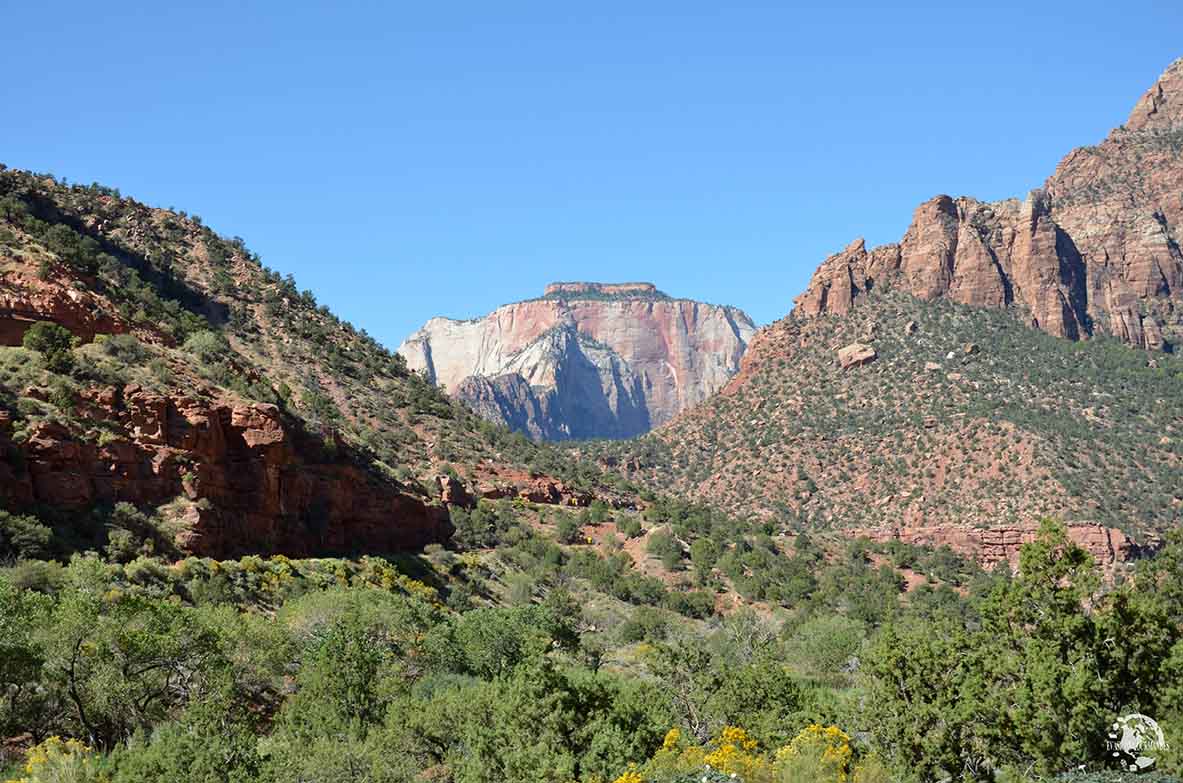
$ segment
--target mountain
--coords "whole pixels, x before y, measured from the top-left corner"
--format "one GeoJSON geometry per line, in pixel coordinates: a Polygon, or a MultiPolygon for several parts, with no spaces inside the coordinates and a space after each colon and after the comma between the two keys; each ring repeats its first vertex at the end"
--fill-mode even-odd
{"type": "Polygon", "coordinates": [[[410,367],[468,404],[483,417],[544,440],[633,437],[659,425],[720,389],[735,373],[755,327],[749,316],[736,308],[672,298],[648,283],[601,284],[580,282],[549,284],[543,297],[502,306],[485,317],[466,321],[434,317],[397,349],[410,367]]]}
{"type": "Polygon", "coordinates": [[[1180,335],[1178,304],[1183,271],[1177,236],[1183,220],[1183,61],[1178,61],[1138,103],[1129,122],[1097,147],[1071,152],[1044,187],[1024,200],[990,204],[941,196],[922,204],[901,243],[868,250],[860,240],[822,264],[789,316],[758,332],[745,355],[742,370],[720,393],[632,444],[590,444],[582,449],[632,479],[786,528],[841,528],[849,534],[955,546],[991,560],[1010,559],[1046,515],[1068,520],[1111,561],[1179,523],[1183,506],[1183,361],[1169,353],[1180,335]]]}
{"type": "Polygon", "coordinates": [[[279,553],[298,555],[394,551],[446,540],[452,531],[447,505],[523,493],[543,503],[589,503],[597,480],[560,456],[486,423],[407,369],[405,362],[298,290],[294,281],[264,267],[240,239],[221,238],[193,215],[150,207],[102,186],[68,185],[48,176],[0,168],[0,502],[7,511],[32,512],[53,529],[59,550],[100,545],[108,533],[113,506],[126,502],[138,508],[137,536],[153,541],[158,550],[206,554],[279,553]]]}
{"type": "Polygon", "coordinates": [[[854,302],[877,287],[891,286],[925,300],[941,298],[969,305],[1010,308],[1024,321],[1051,334],[1072,339],[1107,334],[1139,347],[1171,351],[1183,335],[1183,252],[1178,244],[1183,226],[1183,200],[1179,198],[1180,154],[1183,149],[1183,58],[1173,63],[1137,103],[1127,122],[1097,146],[1080,148],[1067,155],[1041,188],[1023,199],[988,203],[941,195],[919,206],[901,242],[868,250],[860,239],[822,263],[804,293],[796,299],[795,313],[803,317],[848,312],[854,302]]]}

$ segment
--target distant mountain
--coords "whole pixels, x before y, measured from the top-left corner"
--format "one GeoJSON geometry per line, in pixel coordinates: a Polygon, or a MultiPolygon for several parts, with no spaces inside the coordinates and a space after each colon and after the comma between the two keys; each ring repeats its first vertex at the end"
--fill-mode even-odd
{"type": "Polygon", "coordinates": [[[465,321],[434,317],[397,349],[409,366],[467,403],[483,417],[542,440],[632,437],[663,423],[721,388],[735,373],[755,327],[749,316],[736,308],[672,298],[648,283],[609,284],[580,282],[550,284],[541,298],[503,306],[482,318],[465,321]]]}
{"type": "MultiPolygon", "coordinates": [[[[1043,516],[1119,529],[1143,540],[1180,523],[1183,513],[1183,361],[1170,354],[1183,336],[1183,189],[1183,64],[1180,59],[1137,104],[1128,122],[1097,147],[1076,150],[1065,158],[1044,188],[1019,201],[986,203],[942,195],[922,205],[901,243],[868,250],[860,239],[822,264],[791,314],[754,336],[739,374],[718,394],[635,442],[590,445],[584,450],[638,482],[791,527],[834,527],[857,533],[995,552],[983,559],[1009,558],[1043,516]]],[[[1084,535],[1100,550],[1129,548],[1121,535],[1096,528],[1084,535]]]]}
{"type": "Polygon", "coordinates": [[[868,250],[860,239],[824,262],[796,303],[795,313],[801,317],[848,312],[854,302],[876,288],[889,286],[928,301],[939,297],[970,305],[1011,308],[1026,322],[1052,334],[1073,339],[1109,334],[1137,347],[1170,350],[1183,338],[1183,198],[1179,197],[1183,173],[1183,61],[1173,63],[1137,103],[1126,124],[1113,131],[1099,146],[1078,148],[1065,157],[1045,185],[1022,200],[983,203],[972,198],[939,196],[921,205],[901,242],[868,250]]]}

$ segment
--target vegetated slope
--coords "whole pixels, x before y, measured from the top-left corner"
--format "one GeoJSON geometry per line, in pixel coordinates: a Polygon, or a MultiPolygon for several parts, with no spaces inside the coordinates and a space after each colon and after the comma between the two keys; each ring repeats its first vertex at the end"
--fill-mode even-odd
{"type": "Polygon", "coordinates": [[[1031,523],[1045,516],[1112,525],[1134,533],[1161,530],[1178,521],[1183,483],[1183,378],[1183,362],[1170,355],[1148,355],[1106,339],[1072,343],[1026,327],[1003,311],[969,307],[942,300],[922,302],[906,294],[876,291],[846,315],[782,320],[760,332],[744,360],[744,369],[723,392],[637,442],[593,445],[587,448],[634,480],[682,493],[736,513],[760,515],[802,527],[874,527],[882,525],[998,526],[1031,523]],[[869,346],[878,358],[843,370],[836,352],[857,341],[869,346]]]}
{"type": "Polygon", "coordinates": [[[4,428],[0,486],[7,507],[38,508],[64,526],[102,532],[103,523],[84,518],[90,509],[126,500],[150,510],[180,548],[203,552],[284,551],[299,553],[393,549],[445,538],[449,529],[439,477],[460,470],[475,488],[481,480],[510,492],[515,481],[552,474],[586,491],[592,482],[567,462],[481,420],[408,370],[401,359],[331,313],[291,279],[265,268],[240,239],[222,239],[196,217],[147,206],[100,186],[69,186],[46,176],[0,169],[0,331],[4,428]],[[51,322],[69,331],[83,347],[30,351],[17,347],[36,321],[51,322]]]}
{"type": "Polygon", "coordinates": [[[648,283],[555,283],[547,286],[544,297],[502,306],[485,317],[466,321],[434,317],[398,348],[410,366],[472,406],[481,416],[541,440],[631,437],[645,432],[720,389],[734,374],[755,326],[745,313],[735,308],[671,298],[648,283]]]}
{"type": "Polygon", "coordinates": [[[1180,248],[1183,213],[1178,184],[1183,180],[1183,58],[1172,64],[1136,105],[1127,122],[1098,145],[1069,152],[1046,183],[1022,202],[1015,199],[987,204],[968,197],[939,196],[921,205],[901,242],[867,250],[860,240],[823,262],[797,303],[797,314],[844,313],[873,287],[889,285],[927,300],[943,298],[966,304],[1011,308],[1027,322],[1053,334],[1074,339],[1096,334],[1113,336],[1136,346],[1161,349],[1177,344],[1183,335],[1183,252],[1180,248]]]}

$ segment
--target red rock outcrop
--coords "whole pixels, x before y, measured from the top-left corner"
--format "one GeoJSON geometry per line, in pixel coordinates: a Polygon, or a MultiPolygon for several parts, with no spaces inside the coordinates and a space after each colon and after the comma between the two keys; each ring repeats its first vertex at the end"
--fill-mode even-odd
{"type": "Polygon", "coordinates": [[[94,295],[87,291],[71,288],[46,286],[32,289],[27,279],[14,280],[10,273],[0,272],[0,346],[19,346],[27,329],[36,321],[51,321],[63,326],[84,342],[92,341],[97,333],[114,334],[128,331],[128,326],[107,313],[94,295]]]}
{"type": "MultiPolygon", "coordinates": [[[[1013,570],[1018,567],[1021,546],[1035,540],[1039,527],[1032,525],[980,528],[938,525],[919,527],[897,527],[866,529],[852,529],[844,531],[849,538],[865,538],[879,542],[895,540],[909,544],[934,547],[947,546],[955,552],[973,559],[988,570],[1004,562],[1013,570]]],[[[1132,560],[1140,554],[1141,548],[1127,537],[1121,530],[1092,524],[1077,524],[1067,526],[1068,538],[1091,553],[1098,567],[1111,572],[1115,565],[1132,560]]]]}
{"type": "MultiPolygon", "coordinates": [[[[510,474],[494,477],[488,477],[478,481],[475,490],[476,498],[491,500],[507,498],[519,498],[530,503],[579,507],[589,506],[595,498],[589,493],[569,487],[559,480],[544,476],[532,477],[522,474],[510,474]]],[[[606,499],[609,505],[619,505],[611,499],[606,499]]]]}
{"type": "Polygon", "coordinates": [[[969,198],[937,197],[919,206],[901,242],[867,251],[861,239],[825,261],[815,273],[806,291],[795,300],[795,314],[806,318],[826,313],[845,314],[859,297],[885,284],[927,300],[941,297],[972,306],[1017,308],[1031,325],[1063,338],[1078,339],[1097,333],[1110,334],[1137,346],[1158,349],[1183,337],[1183,257],[1179,242],[1183,224],[1183,201],[1178,198],[1178,184],[1183,176],[1183,59],[1173,63],[1135,107],[1130,119],[1099,145],[1070,152],[1042,188],[1022,202],[1011,200],[988,204],[969,198]]]}
{"type": "Polygon", "coordinates": [[[452,531],[446,510],[386,480],[379,480],[337,455],[347,449],[299,431],[272,404],[220,402],[198,397],[167,397],[131,385],[90,392],[79,405],[87,414],[115,426],[125,436],[100,445],[82,440],[60,425],[44,422],[35,425],[22,445],[0,433],[0,496],[14,507],[43,503],[67,511],[123,501],[143,506],[157,506],[181,497],[191,500],[177,544],[182,551],[221,557],[247,553],[281,553],[296,556],[363,551],[385,552],[418,547],[446,539],[452,531]]]}

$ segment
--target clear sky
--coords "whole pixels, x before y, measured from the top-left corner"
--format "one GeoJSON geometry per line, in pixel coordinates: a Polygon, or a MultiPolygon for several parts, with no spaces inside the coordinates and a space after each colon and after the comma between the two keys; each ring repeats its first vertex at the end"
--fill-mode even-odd
{"type": "Polygon", "coordinates": [[[1183,55],[1183,13],[1178,2],[864,3],[831,2],[800,9],[787,2],[462,2],[310,3],[300,2],[110,3],[0,1],[0,162],[85,182],[100,181],[150,204],[187,210],[224,235],[239,235],[271,265],[392,348],[431,315],[470,317],[536,294],[553,279],[649,280],[671,294],[742,306],[761,324],[785,315],[818,263],[860,235],[873,244],[899,239],[917,203],[941,192],[995,200],[1036,188],[1072,146],[1098,142],[1172,60],[1183,55]]]}

